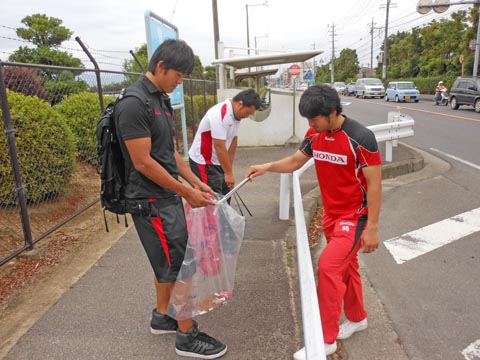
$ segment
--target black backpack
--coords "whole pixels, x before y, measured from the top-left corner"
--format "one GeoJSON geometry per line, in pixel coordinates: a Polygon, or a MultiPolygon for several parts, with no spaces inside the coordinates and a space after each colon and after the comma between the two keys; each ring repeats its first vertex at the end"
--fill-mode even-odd
{"type": "Polygon", "coordinates": [[[119,223],[118,215],[125,214],[125,226],[128,226],[126,215],[127,211],[128,213],[125,195],[126,187],[126,179],[124,158],[121,149],[120,142],[117,135],[115,123],[115,115],[114,113],[116,104],[123,99],[130,96],[135,96],[148,106],[148,99],[142,93],[129,89],[122,89],[120,96],[115,101],[108,104],[97,124],[96,130],[98,163],[101,182],[100,195],[100,199],[103,210],[106,231],[109,232],[105,212],[108,211],[117,214],[117,222],[119,223]]]}

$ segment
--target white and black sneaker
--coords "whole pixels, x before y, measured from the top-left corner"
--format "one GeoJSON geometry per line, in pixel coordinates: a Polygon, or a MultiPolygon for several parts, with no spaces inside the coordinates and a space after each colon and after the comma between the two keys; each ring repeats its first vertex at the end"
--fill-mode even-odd
{"type": "Polygon", "coordinates": [[[227,346],[206,334],[198,331],[198,324],[194,321],[193,325],[186,333],[182,333],[178,328],[176,335],[176,353],[181,356],[204,359],[215,359],[224,355],[227,351],[227,346]]]}
{"type": "Polygon", "coordinates": [[[152,334],[157,335],[173,333],[176,333],[178,326],[177,320],[174,319],[167,315],[161,314],[154,309],[152,312],[152,317],[150,325],[150,330],[152,334]]]}

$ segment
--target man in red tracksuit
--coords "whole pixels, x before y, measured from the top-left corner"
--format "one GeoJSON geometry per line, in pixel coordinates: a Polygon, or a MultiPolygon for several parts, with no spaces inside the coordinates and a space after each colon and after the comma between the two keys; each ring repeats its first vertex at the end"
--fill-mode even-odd
{"type": "MultiPolygon", "coordinates": [[[[356,332],[367,328],[367,315],[363,302],[362,285],[358,267],[357,254],[361,247],[364,253],[369,253],[378,248],[378,226],[381,203],[381,157],[374,134],[368,129],[356,121],[342,114],[342,106],[337,92],[328,85],[315,85],[308,88],[303,94],[299,103],[300,114],[308,119],[310,127],[298,151],[293,155],[274,162],[251,166],[247,175],[253,177],[261,175],[267,172],[290,173],[300,168],[312,157],[314,158],[318,182],[320,187],[324,212],[322,222],[327,244],[318,261],[318,295],[326,355],[336,352],[336,339],[346,339],[356,332]],[[339,326],[342,304],[347,320],[339,326]]],[[[306,358],[304,348],[295,353],[294,358],[298,360],[306,358]]]]}

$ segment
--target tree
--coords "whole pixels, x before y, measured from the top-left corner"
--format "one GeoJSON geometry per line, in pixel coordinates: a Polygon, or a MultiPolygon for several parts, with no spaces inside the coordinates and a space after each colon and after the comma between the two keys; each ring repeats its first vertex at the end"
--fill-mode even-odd
{"type": "MultiPolygon", "coordinates": [[[[70,39],[72,32],[62,25],[62,20],[52,17],[48,17],[44,14],[32,14],[34,15],[24,17],[21,21],[26,27],[17,29],[17,35],[35,45],[35,49],[26,46],[22,46],[9,57],[9,61],[46,65],[51,65],[80,68],[84,67],[80,59],[74,57],[70,54],[58,49],[63,42],[70,39]]],[[[54,103],[61,101],[64,95],[77,92],[86,88],[86,82],[79,80],[75,80],[75,76],[81,75],[81,71],[70,71],[68,75],[65,71],[43,68],[41,68],[35,71],[44,81],[44,86],[48,93],[47,97],[54,103]]]]}
{"type": "Polygon", "coordinates": [[[63,21],[57,18],[48,17],[44,14],[35,14],[33,15],[24,17],[21,21],[27,28],[19,28],[16,32],[19,37],[24,39],[30,41],[38,47],[59,47],[63,41],[69,40],[73,32],[61,25],[63,21]]]}
{"type": "Polygon", "coordinates": [[[420,55],[422,52],[422,48],[419,28],[413,28],[411,33],[405,32],[400,32],[395,35],[390,37],[391,43],[389,46],[389,63],[388,76],[393,79],[415,77],[419,74],[420,68],[420,55]]]}
{"type": "MultiPolygon", "coordinates": [[[[145,43],[140,46],[140,47],[135,49],[134,54],[135,56],[142,65],[145,70],[147,70],[148,66],[148,59],[147,44],[145,43]]],[[[126,72],[142,73],[144,71],[143,70],[133,58],[129,59],[125,59],[123,63],[123,70],[126,72]]]]}
{"type": "Polygon", "coordinates": [[[204,76],[205,80],[214,81],[216,81],[216,67],[214,66],[206,66],[204,70],[205,70],[205,74],[204,76]]]}
{"type": "Polygon", "coordinates": [[[355,78],[359,70],[359,65],[358,58],[356,50],[346,48],[342,50],[339,57],[334,60],[334,70],[335,68],[334,79],[336,81],[344,81],[347,79],[351,79],[355,78]]]}

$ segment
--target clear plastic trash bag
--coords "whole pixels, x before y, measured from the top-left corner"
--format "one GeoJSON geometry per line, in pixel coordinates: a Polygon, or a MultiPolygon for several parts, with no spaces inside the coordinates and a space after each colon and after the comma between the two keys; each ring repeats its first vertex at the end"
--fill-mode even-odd
{"type": "Polygon", "coordinates": [[[185,213],[189,237],[187,245],[185,258],[171,294],[168,310],[168,315],[178,320],[188,319],[208,312],[226,303],[231,297],[233,292],[237,259],[243,239],[245,226],[245,218],[237,213],[226,201],[218,205],[192,209],[189,204],[185,203],[185,213]]]}

